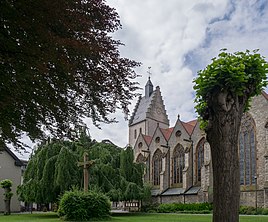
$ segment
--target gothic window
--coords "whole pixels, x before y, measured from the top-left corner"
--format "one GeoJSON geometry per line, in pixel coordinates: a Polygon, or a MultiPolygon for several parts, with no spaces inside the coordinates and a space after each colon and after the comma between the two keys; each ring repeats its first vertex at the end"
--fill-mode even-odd
{"type": "Polygon", "coordinates": [[[256,152],[255,131],[255,126],[254,122],[252,118],[249,114],[245,114],[242,118],[239,137],[239,145],[240,167],[240,185],[250,185],[255,184],[256,168],[256,152]]]}
{"type": "Polygon", "coordinates": [[[137,130],[135,128],[134,133],[134,139],[138,138],[137,137],[137,130]]]}
{"type": "Polygon", "coordinates": [[[143,155],[140,153],[137,158],[136,161],[138,163],[144,163],[144,159],[145,159],[143,155]]]}
{"type": "Polygon", "coordinates": [[[183,146],[179,144],[174,150],[173,155],[173,184],[183,183],[183,170],[185,166],[185,157],[184,150],[183,146]]]}
{"type": "Polygon", "coordinates": [[[204,164],[204,148],[205,138],[202,138],[199,142],[197,146],[196,153],[196,182],[199,183],[201,182],[201,171],[202,167],[204,164]]]}
{"type": "Polygon", "coordinates": [[[158,149],[153,156],[153,185],[160,185],[160,174],[162,170],[162,152],[158,149]]]}
{"type": "Polygon", "coordinates": [[[160,142],[160,137],[156,137],[155,142],[158,143],[160,142]]]}

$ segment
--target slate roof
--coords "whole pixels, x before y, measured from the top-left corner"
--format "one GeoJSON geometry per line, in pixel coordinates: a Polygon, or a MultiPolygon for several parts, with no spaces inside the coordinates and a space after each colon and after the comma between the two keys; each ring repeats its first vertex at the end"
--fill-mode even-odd
{"type": "Polygon", "coordinates": [[[179,195],[184,193],[185,191],[185,189],[183,188],[171,188],[167,190],[163,193],[160,195],[164,196],[179,195]]]}
{"type": "Polygon", "coordinates": [[[133,113],[130,119],[129,124],[129,125],[133,125],[142,121],[146,119],[146,114],[150,104],[151,104],[155,91],[154,90],[150,97],[140,97],[140,98],[136,105],[133,113]]]}
{"type": "Polygon", "coordinates": [[[151,190],[151,195],[154,196],[160,195],[161,193],[159,189],[153,189],[155,190],[151,190]]]}
{"type": "Polygon", "coordinates": [[[198,193],[201,188],[202,187],[192,187],[186,191],[185,194],[185,195],[198,194],[198,193]]]}

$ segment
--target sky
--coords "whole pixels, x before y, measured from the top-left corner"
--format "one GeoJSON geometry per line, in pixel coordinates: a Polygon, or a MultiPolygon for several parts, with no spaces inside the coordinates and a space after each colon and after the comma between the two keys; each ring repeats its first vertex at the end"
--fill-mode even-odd
{"type": "MultiPolygon", "coordinates": [[[[259,49],[261,54],[268,60],[268,0],[178,0],[106,0],[107,4],[116,9],[122,25],[122,29],[113,34],[113,37],[119,40],[126,45],[120,47],[121,56],[141,62],[142,66],[134,70],[142,77],[136,79],[140,84],[142,90],[138,91],[144,96],[144,87],[148,79],[148,67],[151,67],[151,80],[154,86],[154,88],[159,85],[170,123],[171,128],[175,123],[179,113],[181,121],[189,121],[196,118],[196,114],[194,110],[194,99],[195,93],[193,89],[193,80],[197,75],[197,71],[203,69],[211,62],[211,58],[216,57],[222,48],[227,48],[228,52],[232,52],[259,49]]],[[[119,110],[111,117],[117,117],[118,123],[112,124],[101,124],[101,129],[96,128],[89,120],[86,121],[92,138],[100,141],[107,138],[120,147],[125,147],[128,142],[128,121],[124,120],[124,114],[119,110]]],[[[131,115],[137,100],[133,100],[129,108],[131,115]]]]}

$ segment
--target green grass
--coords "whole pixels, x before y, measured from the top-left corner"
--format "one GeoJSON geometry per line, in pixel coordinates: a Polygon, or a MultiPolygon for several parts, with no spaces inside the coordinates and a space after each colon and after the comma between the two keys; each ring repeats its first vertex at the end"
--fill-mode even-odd
{"type": "MultiPolygon", "coordinates": [[[[117,214],[110,219],[101,222],[211,222],[212,216],[210,215],[206,215],[172,214],[129,214],[119,215],[117,214]]],[[[38,221],[43,222],[49,221],[50,222],[62,222],[55,213],[34,213],[32,214],[13,214],[9,216],[0,215],[0,222],[9,222],[13,221],[22,222],[34,222],[38,221]]],[[[240,222],[268,222],[268,216],[240,216],[240,222]]]]}

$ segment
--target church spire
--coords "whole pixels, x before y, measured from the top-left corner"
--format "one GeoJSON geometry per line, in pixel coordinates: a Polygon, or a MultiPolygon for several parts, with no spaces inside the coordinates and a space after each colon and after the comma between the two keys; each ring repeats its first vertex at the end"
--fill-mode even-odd
{"type": "Polygon", "coordinates": [[[150,71],[151,67],[148,67],[148,69],[147,73],[149,74],[147,84],[146,82],[145,91],[145,96],[146,98],[150,97],[153,92],[153,85],[150,79],[151,72],[150,71]]]}

